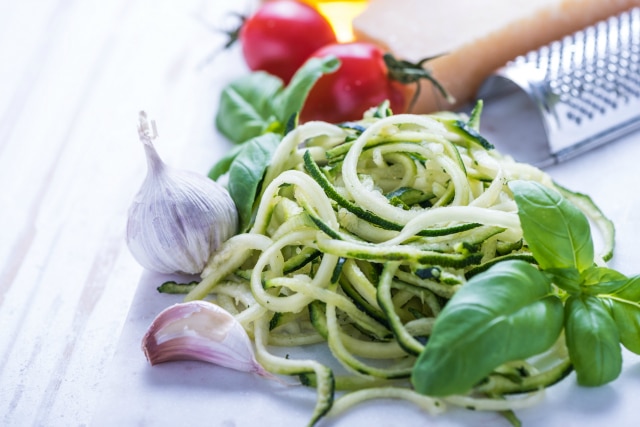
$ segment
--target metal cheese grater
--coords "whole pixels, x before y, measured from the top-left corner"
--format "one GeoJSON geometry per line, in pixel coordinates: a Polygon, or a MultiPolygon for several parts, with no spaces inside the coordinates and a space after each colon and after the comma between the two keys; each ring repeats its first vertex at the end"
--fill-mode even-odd
{"type": "Polygon", "coordinates": [[[640,128],[640,6],[606,20],[515,59],[489,77],[481,87],[477,97],[486,101],[483,122],[487,114],[496,114],[495,119],[512,124],[511,134],[505,143],[516,159],[544,166],[562,161],[640,128]],[[502,103],[500,109],[490,112],[494,101],[502,103]],[[506,117],[519,112],[519,117],[506,117]]]}

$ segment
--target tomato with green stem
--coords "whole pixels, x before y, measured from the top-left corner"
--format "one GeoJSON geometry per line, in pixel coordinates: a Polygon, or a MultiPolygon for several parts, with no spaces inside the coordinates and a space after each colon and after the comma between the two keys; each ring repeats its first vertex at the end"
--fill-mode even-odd
{"type": "Polygon", "coordinates": [[[388,100],[391,109],[395,114],[407,112],[420,91],[419,80],[428,79],[447,99],[452,99],[444,89],[422,65],[431,58],[414,63],[395,59],[391,54],[384,52],[379,46],[366,42],[353,42],[351,43],[336,43],[324,46],[311,55],[319,58],[333,55],[340,60],[340,68],[335,72],[323,75],[312,89],[307,98],[300,117],[301,121],[319,120],[336,123],[361,119],[365,111],[388,100]],[[416,88],[411,99],[411,89],[406,85],[416,83],[416,88]]]}

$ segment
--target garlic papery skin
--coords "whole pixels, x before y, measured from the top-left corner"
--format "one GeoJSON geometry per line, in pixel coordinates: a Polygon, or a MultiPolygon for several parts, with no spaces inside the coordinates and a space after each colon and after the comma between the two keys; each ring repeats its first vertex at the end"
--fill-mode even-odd
{"type": "Polygon", "coordinates": [[[163,310],[152,322],[142,341],[142,347],[147,359],[151,365],[165,362],[181,360],[193,360],[206,362],[245,372],[251,372],[267,378],[278,379],[266,370],[256,360],[250,339],[243,327],[230,313],[213,303],[198,300],[173,305],[163,310]]]}
{"type": "Polygon", "coordinates": [[[157,136],[154,125],[152,131],[145,113],[141,112],[140,117],[139,136],[145,150],[148,168],[146,176],[129,209],[126,236],[127,246],[134,257],[144,268],[161,273],[178,273],[197,274],[201,273],[211,254],[226,240],[237,232],[238,224],[238,213],[234,202],[226,189],[206,176],[173,168],[163,162],[154,148],[153,141],[157,136]]]}

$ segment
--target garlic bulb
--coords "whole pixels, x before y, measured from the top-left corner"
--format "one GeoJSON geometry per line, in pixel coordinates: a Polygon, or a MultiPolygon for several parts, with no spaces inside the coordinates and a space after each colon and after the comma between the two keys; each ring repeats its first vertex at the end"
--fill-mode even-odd
{"type": "Polygon", "coordinates": [[[129,210],[128,217],[126,241],[133,256],[144,268],[161,273],[178,273],[197,274],[202,271],[212,252],[216,250],[221,243],[236,233],[238,225],[238,214],[234,203],[226,189],[219,184],[205,176],[172,168],[162,161],[154,148],[153,141],[157,136],[155,124],[151,121],[152,133],[145,112],[140,112],[139,136],[146,153],[148,168],[146,177],[129,210]]]}
{"type": "Polygon", "coordinates": [[[206,301],[198,300],[172,305],[161,312],[153,321],[142,341],[142,348],[151,365],[176,360],[194,360],[207,362],[245,372],[250,372],[273,379],[278,378],[264,369],[255,358],[250,339],[240,323],[229,313],[217,305],[206,301]]]}

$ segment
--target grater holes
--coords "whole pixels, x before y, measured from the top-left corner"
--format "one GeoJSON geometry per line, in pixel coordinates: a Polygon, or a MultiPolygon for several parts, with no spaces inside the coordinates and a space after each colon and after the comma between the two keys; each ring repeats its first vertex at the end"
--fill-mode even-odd
{"type": "Polygon", "coordinates": [[[574,46],[581,46],[583,50],[579,51],[556,45],[554,51],[562,55],[562,60],[549,61],[550,65],[556,67],[555,71],[551,70],[546,74],[556,79],[548,88],[566,108],[566,119],[577,124],[593,119],[596,114],[606,114],[607,110],[616,109],[623,103],[627,103],[633,98],[640,98],[640,40],[632,40],[632,32],[628,30],[632,25],[640,25],[637,12],[635,16],[622,16],[618,21],[614,18],[590,28],[571,40],[564,39],[564,43],[573,41],[574,46]],[[568,71],[567,66],[570,62],[575,65],[568,71]],[[617,32],[618,26],[622,27],[623,31],[617,32]]]}
{"type": "Polygon", "coordinates": [[[557,110],[559,116],[575,124],[582,124],[590,120],[595,120],[614,110],[622,110],[640,97],[640,7],[628,12],[599,23],[519,57],[514,61],[521,65],[536,68],[538,72],[534,73],[536,84],[542,84],[541,93],[549,107],[557,110]]]}

